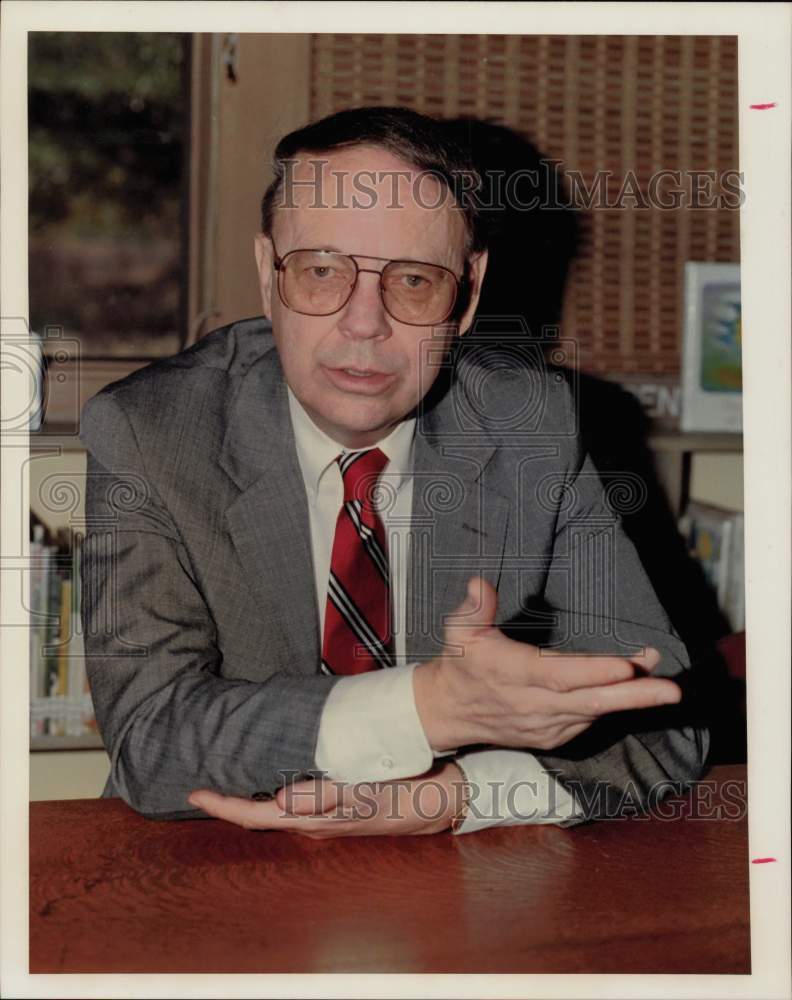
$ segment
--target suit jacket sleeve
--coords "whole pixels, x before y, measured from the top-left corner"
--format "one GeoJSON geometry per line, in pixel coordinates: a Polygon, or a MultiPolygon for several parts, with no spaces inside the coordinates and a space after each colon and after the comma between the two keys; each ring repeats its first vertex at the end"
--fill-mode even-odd
{"type": "Polygon", "coordinates": [[[660,651],[662,658],[652,675],[672,677],[684,690],[681,705],[612,714],[599,720],[578,738],[552,752],[535,751],[536,758],[577,798],[580,816],[561,825],[631,814],[649,807],[665,794],[701,776],[709,744],[709,736],[698,709],[689,654],[659,602],[633,544],[626,534],[619,514],[644,501],[642,482],[627,474],[609,485],[607,492],[589,457],[579,447],[570,474],[566,476],[559,507],[552,559],[543,597],[554,621],[546,646],[579,651],[626,655],[649,644],[660,651]]]}
{"type": "Polygon", "coordinates": [[[82,606],[88,675],[98,724],[111,760],[111,784],[128,804],[145,815],[162,818],[204,815],[187,804],[185,796],[198,787],[244,796],[260,790],[272,792],[289,778],[311,772],[322,706],[336,679],[276,672],[260,683],[222,676],[216,628],[177,527],[149,477],[130,422],[113,396],[102,392],[83,408],[81,435],[88,448],[86,507],[87,528],[82,565],[82,606]]]}

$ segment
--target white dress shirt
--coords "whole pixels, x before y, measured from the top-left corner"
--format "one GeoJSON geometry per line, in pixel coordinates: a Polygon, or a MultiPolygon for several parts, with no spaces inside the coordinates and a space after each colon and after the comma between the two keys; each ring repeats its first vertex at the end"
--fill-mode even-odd
{"type": "MultiPolygon", "coordinates": [[[[412,677],[416,663],[407,663],[403,623],[406,606],[406,568],[404,564],[412,509],[412,461],[415,419],[404,421],[376,445],[389,459],[379,480],[388,497],[381,514],[387,537],[391,578],[395,667],[341,678],[329,694],[320,720],[315,765],[333,779],[350,783],[392,780],[417,776],[429,770],[436,755],[427,740],[415,706],[412,677]]],[[[560,822],[574,813],[574,803],[568,792],[526,751],[495,749],[460,754],[456,758],[472,789],[467,817],[455,832],[464,833],[495,825],[560,822]]],[[[337,517],[343,502],[343,481],[336,459],[345,449],[316,426],[289,388],[288,399],[298,458],[307,495],[320,630],[323,635],[330,565],[337,517]]]]}

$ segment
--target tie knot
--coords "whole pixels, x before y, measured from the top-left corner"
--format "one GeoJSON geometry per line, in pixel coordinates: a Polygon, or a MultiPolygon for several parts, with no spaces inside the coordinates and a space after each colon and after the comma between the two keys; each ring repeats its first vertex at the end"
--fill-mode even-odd
{"type": "Polygon", "coordinates": [[[343,478],[344,490],[344,502],[360,501],[365,509],[374,510],[373,497],[378,479],[388,460],[384,453],[378,447],[364,451],[349,452],[339,456],[338,461],[343,478]]]}

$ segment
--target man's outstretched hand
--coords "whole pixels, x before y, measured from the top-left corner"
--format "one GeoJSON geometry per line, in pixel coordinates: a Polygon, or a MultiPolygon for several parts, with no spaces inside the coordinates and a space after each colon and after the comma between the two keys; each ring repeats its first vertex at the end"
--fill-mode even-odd
{"type": "Polygon", "coordinates": [[[653,647],[631,658],[603,655],[578,655],[547,650],[509,639],[494,624],[497,607],[497,592],[485,579],[476,576],[469,580],[467,598],[454,613],[445,630],[446,642],[461,649],[462,655],[444,655],[416,667],[413,676],[416,707],[430,746],[437,752],[474,744],[491,744],[503,747],[549,750],[565,744],[588,728],[597,718],[612,712],[639,709],[680,702],[681,688],[670,679],[639,676],[657,666],[661,656],[653,647]]]}
{"type": "MultiPolygon", "coordinates": [[[[647,676],[661,660],[659,652],[651,648],[630,658],[604,655],[578,655],[551,651],[509,639],[494,625],[498,594],[488,582],[476,576],[469,581],[467,599],[451,617],[445,633],[446,642],[461,651],[461,655],[444,655],[415,668],[413,678],[416,707],[430,745],[437,752],[474,744],[549,750],[567,743],[607,713],[679,703],[681,688],[670,679],[647,676]]],[[[262,802],[230,796],[207,790],[194,790],[188,802],[213,816],[250,829],[291,831],[315,838],[346,836],[430,834],[447,829],[463,803],[464,783],[460,769],[449,761],[433,772],[408,780],[350,785],[324,779],[312,779],[281,788],[273,800],[262,802]]]]}
{"type": "Polygon", "coordinates": [[[223,795],[209,790],[195,790],[188,798],[189,803],[216,818],[222,819],[252,830],[278,830],[294,832],[317,839],[346,836],[405,835],[431,834],[448,829],[461,806],[464,786],[460,769],[451,761],[435,772],[408,780],[350,785],[326,779],[312,779],[285,786],[268,802],[223,795]]]}

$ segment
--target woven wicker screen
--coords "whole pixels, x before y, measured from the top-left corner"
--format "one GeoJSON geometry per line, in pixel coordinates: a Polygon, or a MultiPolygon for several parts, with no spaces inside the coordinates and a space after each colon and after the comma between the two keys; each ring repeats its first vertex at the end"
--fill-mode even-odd
{"type": "Polygon", "coordinates": [[[737,43],[734,37],[653,36],[353,35],[312,35],[312,115],[317,116],[361,104],[400,104],[441,116],[476,115],[521,131],[548,157],[562,161],[563,171],[578,171],[590,191],[597,171],[609,171],[607,202],[609,206],[630,170],[638,181],[639,198],[626,198],[624,208],[596,207],[582,213],[583,243],[569,275],[560,336],[576,340],[580,368],[614,377],[634,373],[673,376],[679,373],[683,310],[683,263],[688,260],[734,262],[739,260],[739,192],[725,193],[726,207],[690,207],[692,181],[683,175],[683,204],[678,209],[655,207],[649,195],[650,178],[660,170],[716,171],[716,181],[703,194],[723,195],[722,176],[732,170],[732,187],[738,187],[737,104],[737,43]],[[634,207],[642,194],[650,207],[634,207]]]}

